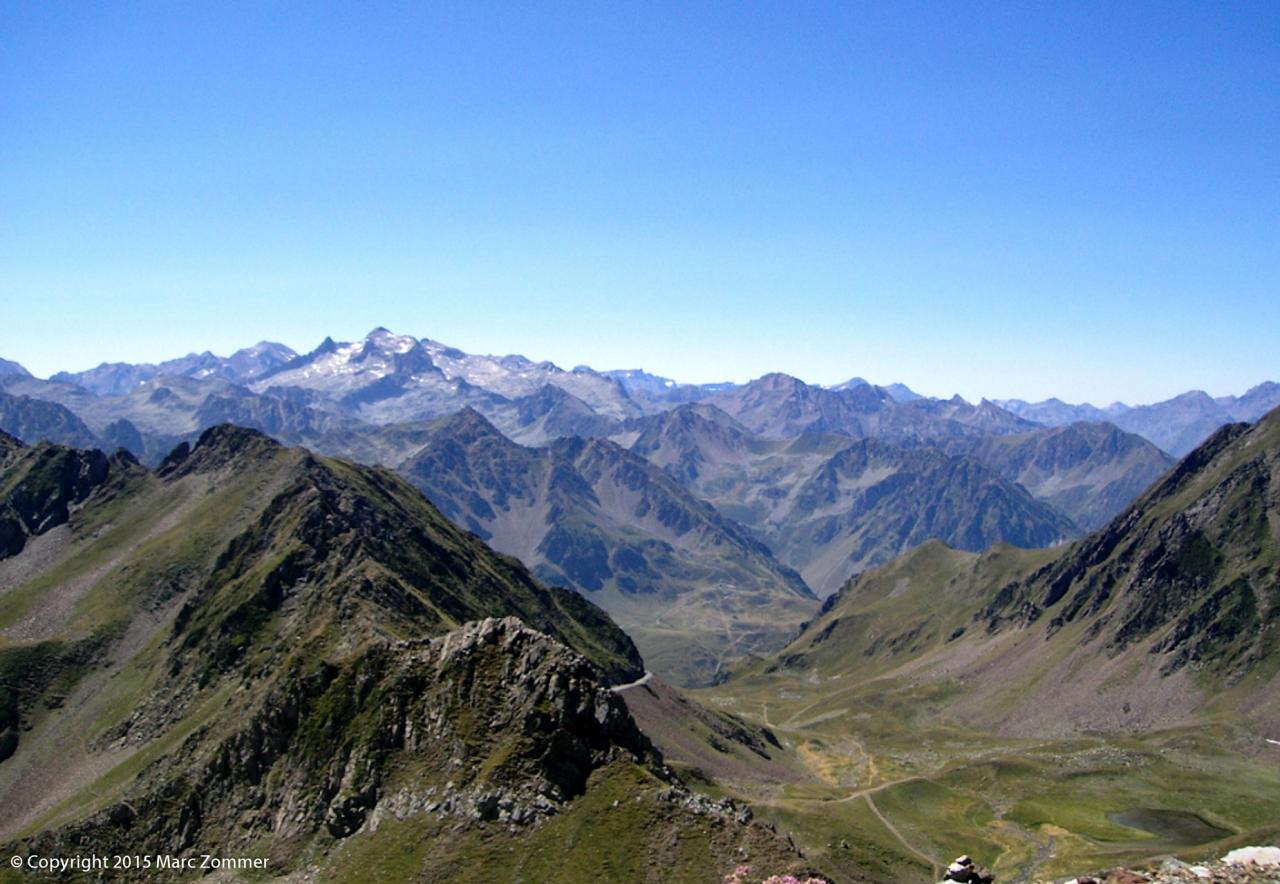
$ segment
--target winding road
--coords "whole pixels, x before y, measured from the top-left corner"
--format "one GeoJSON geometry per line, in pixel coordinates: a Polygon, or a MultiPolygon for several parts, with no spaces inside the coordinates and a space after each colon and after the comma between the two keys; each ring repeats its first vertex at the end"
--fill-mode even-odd
{"type": "Polygon", "coordinates": [[[653,678],[653,673],[646,670],[643,677],[630,683],[611,687],[611,690],[616,693],[619,693],[632,688],[642,686],[648,683],[653,678]]]}

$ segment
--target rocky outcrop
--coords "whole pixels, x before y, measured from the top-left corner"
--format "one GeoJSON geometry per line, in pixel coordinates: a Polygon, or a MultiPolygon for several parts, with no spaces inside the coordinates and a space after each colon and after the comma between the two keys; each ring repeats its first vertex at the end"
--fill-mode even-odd
{"type": "Polygon", "coordinates": [[[584,791],[591,771],[614,761],[640,762],[661,774],[660,758],[594,664],[558,642],[510,617],[473,622],[436,639],[380,643],[341,663],[291,666],[235,723],[210,724],[142,776],[123,801],[81,823],[49,833],[28,846],[33,853],[86,842],[97,847],[178,852],[213,842],[227,847],[322,838],[340,839],[388,820],[426,814],[526,826],[553,813],[584,791]]]}
{"type": "Polygon", "coordinates": [[[996,879],[989,869],[978,865],[967,855],[962,855],[954,860],[949,866],[944,875],[943,881],[953,881],[962,884],[991,884],[996,879]]]}
{"type": "Polygon", "coordinates": [[[83,451],[48,445],[40,445],[29,449],[11,449],[7,464],[0,472],[0,559],[15,555],[25,547],[28,538],[39,535],[67,522],[74,507],[82,503],[107,480],[113,465],[122,466],[130,462],[129,455],[111,459],[98,450],[83,451]]]}

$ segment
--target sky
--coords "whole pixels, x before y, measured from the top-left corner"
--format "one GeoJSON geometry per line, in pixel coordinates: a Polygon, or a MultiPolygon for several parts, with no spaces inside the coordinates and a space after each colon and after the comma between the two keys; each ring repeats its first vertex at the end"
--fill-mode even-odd
{"type": "Polygon", "coordinates": [[[41,376],[110,361],[156,361],[207,348],[222,354],[267,338],[307,351],[327,336],[350,341],[378,325],[479,353],[509,353],[602,369],[640,367],[688,382],[749,379],[773,370],[828,384],[856,375],[941,396],[1151,402],[1197,387],[1222,396],[1280,375],[1280,6],[1263,3],[632,3],[43,3],[0,0],[0,353],[41,376]]]}

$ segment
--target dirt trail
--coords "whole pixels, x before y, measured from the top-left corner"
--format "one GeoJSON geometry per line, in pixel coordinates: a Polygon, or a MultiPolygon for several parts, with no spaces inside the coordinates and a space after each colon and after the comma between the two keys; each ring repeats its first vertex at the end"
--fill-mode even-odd
{"type": "Polygon", "coordinates": [[[911,844],[901,833],[881,812],[874,802],[870,790],[862,795],[870,809],[891,834],[910,852],[930,865],[932,874],[935,879],[939,878],[940,868],[939,863],[911,844]]]}
{"type": "Polygon", "coordinates": [[[845,803],[853,801],[859,798],[868,797],[873,794],[900,784],[917,780],[923,778],[916,776],[909,776],[881,783],[877,785],[863,788],[853,792],[842,798],[829,800],[832,803],[845,803]]]}
{"type": "MultiPolygon", "coordinates": [[[[913,775],[883,782],[856,790],[842,798],[836,799],[828,799],[822,803],[845,803],[861,799],[865,801],[869,808],[885,827],[902,845],[910,853],[928,864],[935,879],[939,877],[942,866],[933,858],[910,842],[880,810],[873,800],[874,794],[900,784],[924,778],[913,775]]],[[[866,761],[869,778],[877,776],[874,758],[858,740],[850,740],[866,761]]],[[[791,730],[790,724],[796,720],[794,715],[788,719],[787,725],[777,726],[781,730],[791,730]]],[[[762,704],[764,720],[768,726],[768,704],[762,704]]]]}

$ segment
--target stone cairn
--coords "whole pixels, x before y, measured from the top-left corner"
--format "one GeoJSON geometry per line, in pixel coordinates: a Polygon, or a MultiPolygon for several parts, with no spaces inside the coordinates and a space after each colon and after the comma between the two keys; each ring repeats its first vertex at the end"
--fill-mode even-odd
{"type": "Polygon", "coordinates": [[[976,865],[968,855],[962,855],[954,860],[948,868],[944,876],[944,881],[960,882],[960,884],[992,884],[995,876],[987,868],[976,865]]]}

